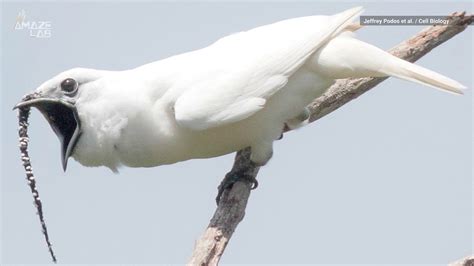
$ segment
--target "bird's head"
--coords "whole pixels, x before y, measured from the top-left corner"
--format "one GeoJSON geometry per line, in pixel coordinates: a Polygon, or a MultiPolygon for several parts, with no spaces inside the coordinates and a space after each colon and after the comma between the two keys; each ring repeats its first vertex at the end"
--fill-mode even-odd
{"type": "Polygon", "coordinates": [[[62,72],[39,86],[34,92],[25,96],[14,108],[35,107],[42,113],[60,140],[61,146],[61,156],[63,169],[66,170],[68,158],[71,156],[82,132],[81,119],[79,118],[77,106],[78,99],[90,93],[91,88],[97,87],[95,83],[108,73],[107,71],[79,68],[75,68],[70,70],[62,72]]]}

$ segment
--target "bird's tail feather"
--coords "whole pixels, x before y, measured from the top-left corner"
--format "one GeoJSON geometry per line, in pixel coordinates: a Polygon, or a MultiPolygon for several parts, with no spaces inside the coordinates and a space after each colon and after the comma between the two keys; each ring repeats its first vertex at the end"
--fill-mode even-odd
{"type": "Polygon", "coordinates": [[[454,93],[459,94],[463,94],[462,88],[463,90],[466,87],[458,82],[438,73],[398,58],[392,55],[390,59],[392,62],[386,65],[387,66],[379,71],[389,76],[393,76],[402,79],[418,83],[437,89],[441,89],[445,91],[454,93]]]}
{"type": "Polygon", "coordinates": [[[458,94],[462,94],[465,87],[458,82],[440,74],[396,57],[387,52],[369,44],[351,37],[350,34],[343,33],[332,40],[319,50],[311,59],[310,64],[317,71],[325,75],[335,78],[364,77],[374,77],[393,76],[402,79],[422,84],[431,87],[458,94]]]}

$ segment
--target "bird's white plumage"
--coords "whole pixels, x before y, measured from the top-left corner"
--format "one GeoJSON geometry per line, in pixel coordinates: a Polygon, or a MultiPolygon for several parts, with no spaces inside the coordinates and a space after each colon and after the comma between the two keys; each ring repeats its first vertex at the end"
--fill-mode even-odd
{"type": "Polygon", "coordinates": [[[436,73],[397,58],[344,32],[358,29],[349,25],[361,12],[363,8],[354,8],[332,16],[314,16],[286,20],[228,36],[205,48],[179,55],[124,71],[73,70],[62,73],[38,88],[40,92],[56,92],[60,81],[67,77],[84,80],[75,99],[83,131],[72,156],[84,165],[91,166],[105,165],[114,170],[121,164],[134,167],[147,167],[172,163],[195,158],[206,158],[226,154],[250,146],[252,151],[251,160],[262,165],[271,157],[273,141],[279,138],[285,124],[293,128],[305,124],[307,117],[306,106],[314,99],[324,93],[337,78],[376,76],[393,76],[454,92],[460,93],[463,86],[455,81],[436,73]]]}
{"type": "Polygon", "coordinates": [[[283,21],[229,36],[218,41],[209,47],[201,51],[205,60],[205,70],[214,73],[213,78],[203,79],[199,76],[186,85],[190,87],[176,100],[175,109],[177,122],[183,126],[199,130],[220,126],[247,118],[263,108],[267,99],[268,99],[287,84],[289,77],[322,45],[332,37],[340,33],[363,9],[355,8],[334,16],[314,16],[297,18],[283,21]],[[318,27],[318,25],[325,25],[325,27],[318,27]]]}

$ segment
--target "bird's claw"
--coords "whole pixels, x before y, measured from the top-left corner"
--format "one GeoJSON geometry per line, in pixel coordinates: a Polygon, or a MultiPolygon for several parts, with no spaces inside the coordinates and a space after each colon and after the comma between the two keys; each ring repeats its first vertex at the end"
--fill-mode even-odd
{"type": "Polygon", "coordinates": [[[239,181],[245,181],[250,183],[251,187],[252,190],[257,188],[259,184],[255,177],[255,176],[243,173],[236,173],[231,171],[225,176],[221,183],[218,187],[218,193],[216,197],[216,204],[218,205],[225,190],[231,189],[234,183],[238,182],[239,181]]]}
{"type": "Polygon", "coordinates": [[[251,183],[251,190],[253,190],[257,188],[259,184],[257,180],[256,179],[256,178],[251,179],[253,180],[249,180],[251,183]]]}

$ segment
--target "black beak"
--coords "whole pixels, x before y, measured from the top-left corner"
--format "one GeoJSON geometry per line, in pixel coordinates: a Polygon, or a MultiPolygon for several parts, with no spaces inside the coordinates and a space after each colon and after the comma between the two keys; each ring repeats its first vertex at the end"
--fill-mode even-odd
{"type": "Polygon", "coordinates": [[[61,157],[63,169],[66,172],[68,158],[71,156],[81,134],[81,125],[75,104],[68,101],[60,99],[44,97],[36,93],[34,93],[27,96],[12,109],[27,107],[35,107],[42,113],[59,139],[61,144],[61,157]]]}

